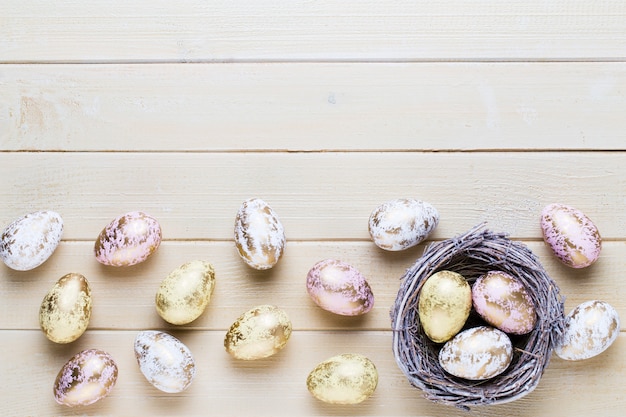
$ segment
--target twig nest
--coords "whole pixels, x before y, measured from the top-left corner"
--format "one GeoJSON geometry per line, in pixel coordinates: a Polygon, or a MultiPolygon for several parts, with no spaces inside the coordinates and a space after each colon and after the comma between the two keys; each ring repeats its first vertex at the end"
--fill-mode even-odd
{"type": "MultiPolygon", "coordinates": [[[[422,390],[426,398],[433,401],[465,408],[476,405],[483,405],[509,402],[525,396],[535,388],[549,362],[553,348],[563,333],[564,319],[564,304],[557,285],[547,274],[535,255],[523,243],[510,240],[505,234],[483,230],[485,224],[480,224],[465,233],[454,238],[430,244],[414,265],[406,271],[391,313],[393,336],[393,350],[396,362],[411,384],[422,390]],[[430,276],[442,270],[452,271],[464,276],[470,285],[490,271],[497,270],[514,276],[524,285],[537,313],[536,321],[532,330],[524,335],[510,335],[513,349],[512,358],[507,368],[502,372],[490,378],[477,381],[452,375],[444,370],[438,359],[443,344],[429,340],[420,321],[418,302],[423,285],[430,276]]],[[[463,329],[485,326],[485,321],[473,310],[463,329]]]]}

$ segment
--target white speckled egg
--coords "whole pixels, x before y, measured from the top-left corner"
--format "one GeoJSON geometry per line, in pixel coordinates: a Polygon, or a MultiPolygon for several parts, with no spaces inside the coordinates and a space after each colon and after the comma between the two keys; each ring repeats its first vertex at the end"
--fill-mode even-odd
{"type": "Polygon", "coordinates": [[[258,270],[266,270],[276,265],[283,253],[286,239],[283,226],[274,210],[264,201],[258,198],[252,198],[243,202],[237,213],[234,230],[236,247],[241,258],[251,267],[258,270]]]}
{"type": "Polygon", "coordinates": [[[90,319],[92,308],[91,291],[87,280],[82,274],[70,273],[59,279],[44,298],[40,306],[39,317],[40,326],[47,338],[56,343],[69,343],[79,338],[87,329],[90,319]]]}
{"type": "Polygon", "coordinates": [[[140,370],[145,377],[155,388],[168,393],[178,393],[187,389],[193,381],[195,374],[195,362],[191,353],[187,346],[178,339],[171,335],[160,331],[141,331],[136,337],[134,345],[134,351],[140,370]]]}
{"type": "Polygon", "coordinates": [[[535,326],[537,319],[534,304],[526,288],[520,280],[502,271],[490,271],[477,279],[472,287],[472,293],[473,305],[476,311],[486,322],[507,333],[519,335],[529,333],[535,326]]]}
{"type": "Polygon", "coordinates": [[[439,221],[438,211],[429,203],[413,199],[402,198],[386,202],[374,209],[369,218],[369,233],[374,243],[383,250],[394,251],[405,250],[418,244],[427,238],[437,225],[439,221]]]}
{"type": "Polygon", "coordinates": [[[209,303],[215,284],[214,268],[209,262],[196,260],[184,264],[174,270],[161,282],[155,298],[157,312],[164,320],[172,324],[180,325],[189,323],[201,316],[209,303]]]}
{"type": "Polygon", "coordinates": [[[354,266],[338,260],[328,259],[316,263],[309,271],[307,275],[307,292],[314,302],[323,309],[339,315],[352,316],[361,315],[370,311],[374,304],[374,296],[370,286],[363,275],[354,266]]]}
{"type": "Polygon", "coordinates": [[[479,326],[460,332],[443,346],[439,353],[439,361],[443,369],[447,372],[458,377],[471,380],[484,380],[499,375],[507,369],[513,359],[513,349],[511,341],[505,333],[497,329],[485,326],[479,326]]]}
{"type": "Polygon", "coordinates": [[[572,310],[566,317],[564,332],[555,349],[555,354],[563,359],[574,361],[587,359],[598,355],[606,350],[616,339],[620,332],[620,320],[617,311],[609,304],[602,301],[594,300],[582,303],[572,310]]]}
{"type": "Polygon", "coordinates": [[[39,211],[27,214],[15,220],[4,229],[0,238],[0,257],[7,266],[15,270],[24,271],[33,269],[39,266],[49,258],[60,243],[63,230],[63,220],[57,212],[49,211],[39,211]]]}
{"type": "Polygon", "coordinates": [[[443,270],[428,277],[420,289],[418,304],[418,313],[421,325],[425,333],[433,342],[440,343],[447,341],[460,331],[469,317],[472,304],[471,288],[463,276],[453,271],[443,270]]]}
{"type": "Polygon", "coordinates": [[[373,394],[378,384],[378,372],[373,362],[366,357],[358,354],[347,353],[332,357],[318,364],[309,374],[306,382],[308,389],[314,397],[324,402],[332,404],[357,404],[362,402],[373,394]]]}
{"type": "Polygon", "coordinates": [[[57,403],[71,407],[90,405],[108,396],[117,381],[118,368],[112,357],[107,353],[98,349],[88,349],[78,353],[68,360],[58,373],[53,388],[54,397],[57,403]]]}
{"type": "Polygon", "coordinates": [[[142,212],[133,211],[116,218],[103,229],[96,240],[94,248],[96,258],[101,264],[112,266],[131,266],[143,262],[156,251],[160,244],[162,237],[160,225],[154,217],[142,212]]]}
{"type": "Polygon", "coordinates": [[[239,317],[230,327],[224,339],[224,345],[227,352],[237,359],[254,360],[268,357],[273,355],[284,348],[292,332],[292,325],[286,313],[281,309],[272,305],[262,305],[251,309],[239,317]]]}
{"type": "Polygon", "coordinates": [[[541,224],[544,239],[558,259],[566,265],[575,268],[582,268],[593,264],[599,257],[601,246],[601,237],[595,224],[583,213],[575,208],[561,204],[551,204],[542,209],[541,224]]]}

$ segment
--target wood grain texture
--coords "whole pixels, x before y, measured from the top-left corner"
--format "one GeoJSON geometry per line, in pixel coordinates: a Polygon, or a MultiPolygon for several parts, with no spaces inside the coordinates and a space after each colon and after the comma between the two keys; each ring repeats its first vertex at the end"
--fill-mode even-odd
{"type": "Polygon", "coordinates": [[[342,2],[334,0],[314,1],[215,1],[187,0],[178,2],[135,0],[123,2],[91,2],[69,1],[58,4],[43,0],[33,1],[7,0],[0,5],[0,62],[17,62],[171,61],[178,62],[202,61],[333,60],[546,60],[564,59],[601,60],[624,59],[626,47],[626,6],[620,1],[540,1],[496,3],[484,0],[465,2],[461,0],[377,1],[342,2]]]}
{"type": "Polygon", "coordinates": [[[416,63],[269,64],[247,63],[243,64],[59,65],[3,65],[0,71],[0,125],[0,148],[7,150],[110,150],[191,151],[273,150],[306,151],[333,150],[487,150],[500,149],[525,150],[622,150],[626,149],[626,122],[622,114],[626,105],[626,63],[416,63]]]}
{"type": "Polygon", "coordinates": [[[626,287],[622,284],[626,258],[626,3],[610,1],[494,2],[486,1],[292,1],[150,0],[67,2],[4,0],[0,10],[0,226],[33,210],[54,209],[66,220],[63,240],[51,258],[35,270],[17,273],[0,264],[0,374],[3,378],[0,416],[127,415],[314,416],[525,417],[620,416],[624,414],[626,287]],[[560,288],[566,311],[591,298],[610,302],[622,317],[622,330],[615,344],[600,356],[581,362],[566,362],[554,356],[536,391],[512,403],[463,411],[429,402],[403,377],[392,354],[389,312],[405,270],[417,260],[427,243],[455,236],[480,223],[528,245],[560,288]],[[600,260],[590,268],[575,271],[560,264],[542,241],[538,218],[542,207],[555,201],[581,208],[597,225],[604,239],[600,260]],[[316,307],[306,294],[304,277],[315,261],[334,257],[352,264],[366,276],[376,296],[375,308],[362,318],[335,316],[316,307]],[[189,390],[173,396],[153,389],[140,373],[131,348],[138,330],[167,330],[188,345],[197,360],[197,377],[189,390]],[[374,396],[357,406],[333,406],[316,401],[305,389],[306,375],[322,360],[342,352],[364,353],[376,364],[381,378],[374,396]],[[416,197],[430,202],[440,211],[441,221],[426,243],[402,252],[384,252],[373,245],[367,232],[367,218],[377,205],[396,197],[416,197]],[[233,361],[223,349],[224,333],[236,317],[253,306],[272,302],[287,310],[295,328],[287,347],[274,357],[254,362],[233,361]],[[93,241],[104,226],[116,216],[132,210],[145,210],[157,218],[163,228],[164,243],[146,263],[123,269],[100,266],[93,256],[93,241]],[[274,269],[263,272],[250,270],[236,254],[233,239],[234,216],[243,199],[263,197],[278,214],[288,234],[285,255],[274,269]],[[82,272],[91,282],[94,300],[91,326],[79,340],[67,345],[53,344],[39,331],[38,310],[44,295],[63,274],[82,272]],[[186,326],[167,325],[155,312],[154,297],[159,283],[171,270],[194,258],[214,263],[217,285],[208,308],[200,318],[186,326]],[[121,371],[111,397],[85,408],[72,409],[55,404],[51,389],[58,370],[74,354],[84,348],[102,348],[113,355],[121,371]]]}

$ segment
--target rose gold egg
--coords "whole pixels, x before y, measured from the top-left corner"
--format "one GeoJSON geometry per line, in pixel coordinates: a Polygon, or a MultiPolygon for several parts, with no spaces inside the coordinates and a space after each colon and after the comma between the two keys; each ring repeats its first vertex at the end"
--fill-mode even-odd
{"type": "Polygon", "coordinates": [[[162,236],[160,225],[154,217],[142,212],[134,211],[125,214],[115,219],[103,229],[96,240],[94,248],[96,258],[101,264],[112,266],[130,266],[143,262],[156,251],[160,244],[162,236]]]}
{"type": "Polygon", "coordinates": [[[61,369],[56,378],[53,389],[54,397],[57,403],[71,407],[90,405],[108,396],[117,381],[118,369],[116,363],[108,353],[97,349],[89,349],[80,352],[73,356],[61,369]]]}

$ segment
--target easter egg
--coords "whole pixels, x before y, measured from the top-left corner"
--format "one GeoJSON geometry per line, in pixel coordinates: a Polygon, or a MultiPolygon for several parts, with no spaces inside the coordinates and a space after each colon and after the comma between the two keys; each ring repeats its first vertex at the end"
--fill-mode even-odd
{"type": "Polygon", "coordinates": [[[407,249],[416,245],[425,240],[436,227],[439,221],[439,215],[435,207],[426,202],[414,199],[404,198],[387,201],[376,208],[370,215],[368,225],[369,233],[375,245],[382,249],[390,251],[398,251],[407,249]]]}
{"type": "Polygon", "coordinates": [[[445,342],[458,333],[468,319],[472,304],[471,288],[463,276],[453,271],[443,270],[432,275],[426,279],[419,293],[418,308],[418,314],[423,329],[428,338],[437,343],[445,342]]]}
{"type": "Polygon", "coordinates": [[[205,310],[210,300],[215,284],[215,275],[213,266],[208,262],[196,260],[184,264],[172,271],[160,284],[155,299],[156,308],[159,315],[166,321],[172,324],[180,325],[190,323],[199,317],[205,310]]]}
{"type": "Polygon", "coordinates": [[[160,331],[142,331],[137,334],[134,344],[134,351],[140,370],[149,383],[159,390],[169,393],[178,393],[187,389],[193,381],[195,374],[195,362],[189,348],[178,339],[171,335],[160,331]]]}
{"type": "Polygon", "coordinates": [[[286,239],[283,226],[274,210],[264,201],[258,198],[252,198],[243,202],[236,215],[235,226],[234,230],[236,247],[241,258],[251,267],[258,270],[266,270],[276,265],[283,253],[286,239]]]}
{"type": "Polygon", "coordinates": [[[52,254],[60,243],[63,230],[63,220],[57,212],[47,210],[29,213],[15,220],[4,229],[0,238],[0,257],[9,268],[21,271],[31,270],[43,264],[52,254]]]}
{"type": "Polygon", "coordinates": [[[558,259],[566,265],[575,268],[582,268],[593,264],[599,257],[601,246],[601,237],[595,224],[581,211],[575,208],[561,204],[551,204],[542,209],[541,224],[544,240],[558,259]]]}
{"type": "Polygon", "coordinates": [[[107,353],[98,349],[88,349],[78,353],[68,360],[59,372],[55,380],[53,389],[54,397],[57,403],[71,407],[90,405],[108,396],[115,385],[118,374],[118,368],[112,357],[107,353]]]}
{"type": "Polygon", "coordinates": [[[563,335],[557,343],[554,350],[557,356],[566,360],[575,361],[587,359],[598,355],[606,350],[616,339],[620,332],[620,319],[616,310],[608,303],[596,300],[582,303],[572,310],[566,317],[563,335]]]}
{"type": "Polygon", "coordinates": [[[101,264],[112,266],[131,266],[143,262],[156,251],[160,244],[162,238],[161,227],[155,218],[143,212],[133,211],[116,218],[103,229],[96,240],[94,248],[96,258],[101,264]]]}
{"type": "Polygon", "coordinates": [[[465,330],[459,333],[442,347],[438,356],[440,364],[445,371],[455,376],[471,380],[484,380],[499,375],[507,369],[513,359],[513,348],[510,338],[503,332],[492,327],[480,326],[465,330]]]}
{"type": "Polygon", "coordinates": [[[370,311],[374,303],[374,296],[370,286],[363,275],[354,267],[342,261],[331,259],[327,259],[317,263],[309,270],[306,281],[307,291],[312,300],[323,309],[339,315],[352,316],[361,315],[370,311]]]}
{"type": "Polygon", "coordinates": [[[39,315],[40,327],[48,339],[57,343],[69,343],[79,338],[87,329],[90,319],[92,307],[91,291],[87,280],[83,275],[76,273],[69,273],[58,280],[45,296],[40,306],[39,315]]]}
{"type": "Polygon", "coordinates": [[[507,273],[500,271],[491,271],[479,277],[472,286],[472,298],[474,308],[485,321],[495,327],[507,333],[519,335],[529,333],[535,326],[537,319],[534,304],[525,286],[516,278],[507,273]]]}
{"type": "Polygon", "coordinates": [[[251,309],[240,316],[231,326],[227,332],[224,341],[225,350],[236,359],[253,360],[269,357],[284,348],[292,332],[292,324],[286,313],[281,309],[272,305],[262,305],[251,309]]]}
{"type": "Polygon", "coordinates": [[[309,374],[306,382],[309,392],[316,398],[326,403],[347,405],[361,403],[373,394],[378,384],[378,372],[373,362],[366,357],[358,354],[347,353],[334,356],[318,364],[309,374]]]}

